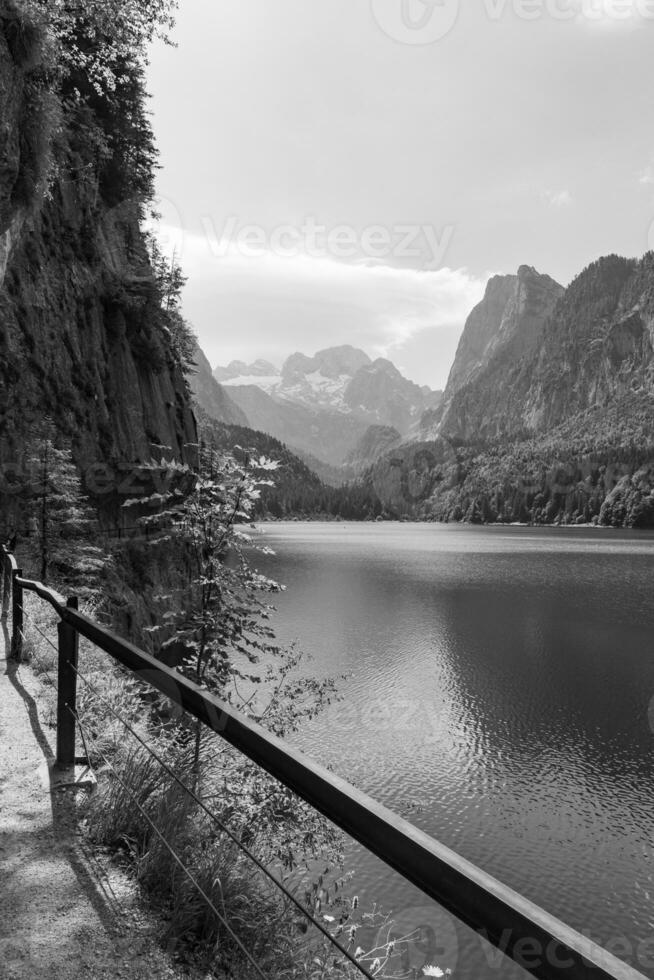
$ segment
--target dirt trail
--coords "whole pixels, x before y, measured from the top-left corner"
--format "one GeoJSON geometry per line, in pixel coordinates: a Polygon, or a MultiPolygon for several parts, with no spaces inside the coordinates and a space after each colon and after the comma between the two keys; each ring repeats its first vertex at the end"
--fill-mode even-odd
{"type": "Polygon", "coordinates": [[[46,726],[38,698],[39,682],[30,669],[7,660],[8,634],[4,620],[0,640],[0,976],[5,980],[97,980],[120,978],[127,980],[161,980],[190,976],[175,965],[157,945],[155,935],[160,926],[142,907],[130,881],[104,863],[90,850],[77,830],[75,790],[53,786],[52,778],[54,730],[46,726]]]}

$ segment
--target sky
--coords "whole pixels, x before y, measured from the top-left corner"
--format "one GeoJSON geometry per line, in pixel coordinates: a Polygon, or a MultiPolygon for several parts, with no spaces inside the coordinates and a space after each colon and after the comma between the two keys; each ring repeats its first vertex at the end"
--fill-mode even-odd
{"type": "Polygon", "coordinates": [[[183,307],[212,365],[263,357],[278,365],[296,349],[311,355],[318,349],[348,342],[373,356],[388,356],[411,379],[438,389],[444,385],[466,316],[482,296],[490,274],[513,273],[525,262],[565,284],[603,253],[639,256],[654,246],[654,0],[473,0],[267,0],[180,0],[174,48],[159,44],[152,50],[149,83],[161,168],[157,178],[160,239],[168,255],[175,254],[188,277],[183,307]]]}

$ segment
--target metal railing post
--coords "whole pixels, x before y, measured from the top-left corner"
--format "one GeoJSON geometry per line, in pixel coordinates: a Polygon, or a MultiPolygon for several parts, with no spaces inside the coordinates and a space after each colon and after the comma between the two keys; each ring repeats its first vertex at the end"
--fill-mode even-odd
{"type": "MultiPolygon", "coordinates": [[[[58,677],[57,710],[56,764],[59,769],[73,767],[75,763],[75,744],[76,702],[78,651],[79,641],[77,629],[62,620],[58,625],[58,677]]],[[[76,610],[78,606],[78,598],[72,597],[67,600],[67,607],[76,610]]]]}
{"type": "Polygon", "coordinates": [[[1,617],[2,619],[6,619],[8,616],[11,593],[11,566],[7,555],[3,548],[0,558],[0,570],[2,574],[1,617]]]}
{"type": "Polygon", "coordinates": [[[17,580],[22,577],[22,569],[14,569],[11,574],[12,616],[12,631],[11,658],[21,663],[23,650],[23,603],[24,599],[22,587],[17,580]]]}

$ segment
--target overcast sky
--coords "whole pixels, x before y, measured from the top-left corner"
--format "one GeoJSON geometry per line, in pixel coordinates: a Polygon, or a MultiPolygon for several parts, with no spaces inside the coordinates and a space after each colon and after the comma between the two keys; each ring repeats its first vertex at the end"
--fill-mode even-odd
{"type": "Polygon", "coordinates": [[[158,178],[163,239],[169,252],[176,247],[188,279],[184,307],[212,364],[265,357],[279,364],[289,354],[348,342],[391,358],[413,381],[443,387],[467,312],[481,296],[489,274],[514,272],[524,262],[566,283],[590,261],[609,252],[638,256],[654,244],[654,0],[476,0],[465,5],[449,0],[180,0],[175,49],[158,46],[153,52],[149,81],[162,168],[158,178]]]}

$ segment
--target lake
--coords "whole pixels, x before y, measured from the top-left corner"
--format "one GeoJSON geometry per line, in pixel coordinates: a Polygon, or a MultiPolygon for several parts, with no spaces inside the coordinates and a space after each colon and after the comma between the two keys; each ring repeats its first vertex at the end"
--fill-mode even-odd
{"type": "MultiPolygon", "coordinates": [[[[275,557],[258,559],[257,565],[288,587],[277,599],[277,635],[311,653],[314,674],[350,674],[341,689],[345,699],[305,726],[295,739],[301,748],[471,861],[654,977],[654,536],[648,533],[586,528],[479,527],[404,523],[297,523],[261,524],[263,541],[275,550],[275,557]]],[[[375,901],[393,913],[398,930],[420,928],[424,941],[414,965],[433,960],[466,980],[490,974],[505,977],[526,975],[437,907],[371,855],[352,844],[347,861],[357,872],[352,885],[364,904],[375,901]]]]}

